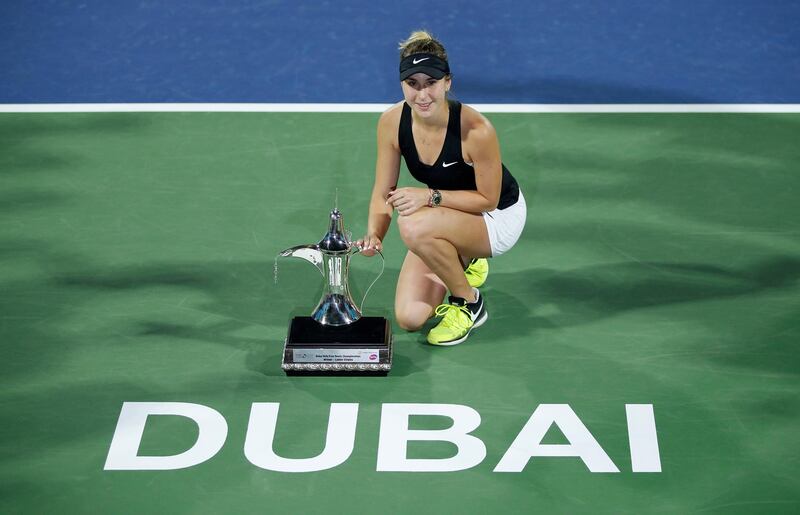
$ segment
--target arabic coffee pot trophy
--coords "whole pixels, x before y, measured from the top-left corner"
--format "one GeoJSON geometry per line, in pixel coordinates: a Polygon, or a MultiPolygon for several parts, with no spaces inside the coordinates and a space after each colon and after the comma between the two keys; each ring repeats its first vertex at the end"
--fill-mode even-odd
{"type": "MultiPolygon", "coordinates": [[[[350,240],[344,228],[343,216],[336,206],[330,213],[328,230],[318,243],[295,246],[281,251],[278,256],[300,258],[314,265],[324,278],[322,296],[310,316],[298,316],[291,320],[284,348],[282,367],[287,375],[386,375],[391,370],[392,358],[392,344],[391,325],[385,317],[364,316],[353,300],[348,283],[349,278],[350,258],[362,250],[350,240]]],[[[365,296],[380,276],[382,271],[366,291],[365,296]]]]}

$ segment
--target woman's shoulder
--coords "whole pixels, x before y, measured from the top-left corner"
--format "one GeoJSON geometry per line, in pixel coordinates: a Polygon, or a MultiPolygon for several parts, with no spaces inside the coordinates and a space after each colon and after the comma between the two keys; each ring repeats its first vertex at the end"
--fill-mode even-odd
{"type": "Polygon", "coordinates": [[[395,128],[399,127],[400,120],[402,113],[404,101],[401,101],[392,105],[381,114],[378,124],[380,128],[395,128]]]}
{"type": "Polygon", "coordinates": [[[399,152],[399,138],[398,134],[404,101],[401,101],[391,106],[381,114],[378,123],[377,130],[379,143],[382,142],[386,144],[390,144],[395,150],[399,152]]]}
{"type": "Polygon", "coordinates": [[[495,129],[489,120],[477,110],[466,104],[462,104],[461,113],[461,126],[462,140],[466,140],[472,138],[481,140],[487,137],[495,136],[495,129]]]}

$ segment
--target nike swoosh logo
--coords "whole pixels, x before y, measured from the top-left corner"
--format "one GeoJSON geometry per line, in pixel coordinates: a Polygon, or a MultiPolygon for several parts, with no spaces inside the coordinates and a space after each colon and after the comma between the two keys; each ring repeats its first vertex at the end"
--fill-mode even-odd
{"type": "Polygon", "coordinates": [[[445,168],[453,165],[457,163],[457,161],[455,162],[447,163],[443,163],[443,165],[441,165],[445,168]]]}
{"type": "Polygon", "coordinates": [[[418,58],[413,59],[413,64],[415,65],[425,60],[429,59],[427,56],[426,58],[416,59],[418,58]]]}

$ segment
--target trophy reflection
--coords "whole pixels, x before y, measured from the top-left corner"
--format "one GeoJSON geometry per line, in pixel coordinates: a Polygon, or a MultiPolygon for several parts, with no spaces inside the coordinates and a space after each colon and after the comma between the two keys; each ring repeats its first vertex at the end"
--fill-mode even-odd
{"type": "Polygon", "coordinates": [[[362,250],[350,241],[344,229],[343,217],[337,207],[330,212],[328,231],[318,243],[295,246],[281,251],[279,256],[300,258],[314,265],[323,276],[323,291],[320,299],[310,316],[295,317],[291,320],[283,354],[282,367],[287,375],[386,375],[392,368],[392,344],[391,325],[385,317],[364,317],[350,294],[349,279],[350,258],[362,250]]]}

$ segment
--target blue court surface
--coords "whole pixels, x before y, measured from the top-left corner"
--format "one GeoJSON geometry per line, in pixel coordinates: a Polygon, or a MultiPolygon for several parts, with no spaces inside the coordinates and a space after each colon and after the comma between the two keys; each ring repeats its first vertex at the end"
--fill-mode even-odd
{"type": "Polygon", "coordinates": [[[187,1],[160,2],[36,1],[0,4],[0,70],[0,103],[185,102],[391,102],[398,97],[396,44],[415,28],[426,27],[446,43],[453,66],[456,92],[469,103],[796,103],[800,100],[799,3],[788,0],[760,2],[749,0],[710,1],[670,0],[656,2],[608,1],[473,1],[434,3],[415,0],[397,3],[361,1],[331,2],[221,2],[187,1]]]}
{"type": "MultiPolygon", "coordinates": [[[[800,2],[709,1],[366,2],[54,1],[0,2],[0,513],[796,513],[800,511],[799,450],[800,336],[800,145],[800,2]],[[394,336],[394,366],[387,377],[288,377],[280,367],[290,318],[309,314],[320,295],[320,275],[306,262],[275,257],[284,248],[320,240],[335,201],[354,236],[363,235],[375,166],[375,128],[381,107],[400,100],[397,43],[418,27],[430,30],[447,45],[457,99],[483,108],[498,133],[503,160],[519,183],[529,204],[524,235],[510,253],[491,260],[489,277],[482,289],[490,318],[463,343],[447,349],[425,345],[425,333],[403,331],[391,318],[395,286],[405,250],[394,223],[385,239],[385,270],[364,304],[366,315],[390,317],[394,336]]],[[[381,267],[378,258],[353,257],[350,282],[358,302],[381,267]]],[[[399,186],[416,184],[403,166],[399,186]]]]}

